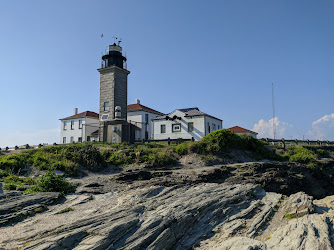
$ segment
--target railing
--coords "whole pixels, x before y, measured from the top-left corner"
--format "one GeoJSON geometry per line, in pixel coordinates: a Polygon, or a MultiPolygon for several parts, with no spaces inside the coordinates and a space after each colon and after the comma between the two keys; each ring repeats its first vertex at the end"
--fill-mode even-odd
{"type": "Polygon", "coordinates": [[[315,145],[325,145],[329,146],[330,145],[334,145],[334,141],[325,140],[327,141],[319,140],[296,140],[298,139],[292,140],[285,140],[284,138],[280,139],[275,139],[265,138],[263,138],[258,140],[265,141],[270,144],[274,145],[281,146],[284,148],[287,146],[293,146],[306,145],[310,146],[315,145]]]}
{"type": "Polygon", "coordinates": [[[0,151],[8,151],[24,149],[30,149],[46,147],[50,146],[59,145],[56,143],[51,144],[45,143],[42,144],[34,145],[25,144],[25,145],[10,147],[6,146],[8,147],[5,147],[1,148],[0,146],[0,151]]]}

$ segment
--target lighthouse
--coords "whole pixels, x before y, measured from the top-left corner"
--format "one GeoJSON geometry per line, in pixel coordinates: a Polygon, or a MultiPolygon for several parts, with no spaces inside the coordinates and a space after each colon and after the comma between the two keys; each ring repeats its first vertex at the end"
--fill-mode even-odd
{"type": "Polygon", "coordinates": [[[130,72],[125,67],[127,58],[122,55],[122,47],[115,43],[106,47],[106,53],[102,56],[101,67],[98,71],[100,74],[100,96],[99,119],[100,119],[99,126],[99,139],[101,142],[120,143],[126,141],[130,142],[132,131],[131,125],[127,121],[127,95],[128,83],[127,79],[130,72]]]}

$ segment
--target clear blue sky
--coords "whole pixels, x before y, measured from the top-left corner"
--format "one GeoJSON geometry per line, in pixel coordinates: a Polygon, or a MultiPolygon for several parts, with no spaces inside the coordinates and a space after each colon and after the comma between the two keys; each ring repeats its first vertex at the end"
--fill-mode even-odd
{"type": "Polygon", "coordinates": [[[131,72],[128,82],[128,103],[133,103],[135,98],[139,98],[142,104],[165,113],[177,108],[198,107],[202,111],[223,119],[225,128],[237,125],[250,129],[259,130],[259,135],[268,136],[272,115],[271,83],[275,83],[275,96],[278,136],[289,138],[334,139],[334,1],[280,0],[186,1],[84,1],[16,1],[0,1],[0,104],[1,108],[0,137],[0,146],[30,143],[59,141],[60,118],[71,115],[74,107],[78,107],[80,112],[87,110],[98,111],[99,99],[99,74],[96,69],[100,66],[101,53],[107,45],[113,42],[113,36],[121,37],[123,49],[128,56],[128,68],[131,72]]]}

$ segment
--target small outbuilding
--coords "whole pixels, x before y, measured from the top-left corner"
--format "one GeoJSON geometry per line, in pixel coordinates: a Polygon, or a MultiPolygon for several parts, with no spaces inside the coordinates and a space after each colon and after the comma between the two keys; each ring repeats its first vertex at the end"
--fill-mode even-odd
{"type": "Polygon", "coordinates": [[[227,128],[231,131],[237,134],[244,134],[253,136],[256,140],[257,136],[258,133],[244,128],[237,126],[233,126],[235,127],[227,128]]]}

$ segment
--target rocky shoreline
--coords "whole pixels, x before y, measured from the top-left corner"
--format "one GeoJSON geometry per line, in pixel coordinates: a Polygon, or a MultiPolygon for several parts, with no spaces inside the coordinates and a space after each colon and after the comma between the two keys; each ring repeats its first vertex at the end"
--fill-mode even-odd
{"type": "Polygon", "coordinates": [[[0,198],[0,248],[7,249],[21,248],[28,249],[193,249],[333,249],[333,217],[334,200],[332,184],[332,176],[333,160],[324,160],[321,172],[305,168],[297,164],[277,162],[256,162],[240,163],[212,166],[199,166],[189,160],[180,167],[152,170],[133,167],[122,171],[112,168],[99,173],[91,173],[84,177],[69,181],[81,183],[76,193],[64,196],[57,193],[22,194],[18,192],[5,192],[0,198]]]}

